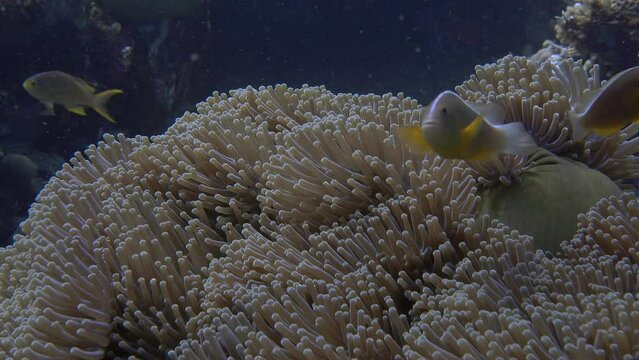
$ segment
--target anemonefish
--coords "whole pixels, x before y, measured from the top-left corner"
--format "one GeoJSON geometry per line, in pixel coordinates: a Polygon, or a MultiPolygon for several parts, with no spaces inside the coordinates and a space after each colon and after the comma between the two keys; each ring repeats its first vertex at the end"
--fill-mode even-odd
{"type": "Polygon", "coordinates": [[[586,94],[569,112],[567,117],[572,129],[572,136],[574,140],[580,140],[590,134],[608,136],[617,132],[627,125],[639,121],[639,67],[633,67],[615,75],[602,87],[586,94]]]}
{"type": "Polygon", "coordinates": [[[502,153],[520,155],[529,155],[538,149],[536,142],[527,132],[522,124],[518,122],[504,124],[506,113],[502,106],[495,104],[476,104],[465,101],[456,94],[450,91],[445,91],[437,96],[434,101],[421,113],[421,124],[417,126],[398,127],[398,136],[416,150],[422,152],[434,152],[445,158],[469,160],[486,160],[491,159],[502,153]]]}

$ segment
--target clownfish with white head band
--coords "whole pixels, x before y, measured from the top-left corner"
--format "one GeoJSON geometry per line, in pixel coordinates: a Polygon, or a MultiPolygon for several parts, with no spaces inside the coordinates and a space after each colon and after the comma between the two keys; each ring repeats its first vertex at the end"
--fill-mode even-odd
{"type": "Polygon", "coordinates": [[[518,122],[504,124],[506,114],[503,108],[497,104],[476,104],[467,102],[451,91],[445,91],[437,96],[434,101],[421,113],[421,124],[417,126],[405,126],[397,129],[399,137],[415,150],[423,153],[434,152],[445,158],[469,160],[489,160],[496,157],[502,153],[520,155],[530,155],[538,149],[536,142],[526,131],[522,124],[518,122]]]}

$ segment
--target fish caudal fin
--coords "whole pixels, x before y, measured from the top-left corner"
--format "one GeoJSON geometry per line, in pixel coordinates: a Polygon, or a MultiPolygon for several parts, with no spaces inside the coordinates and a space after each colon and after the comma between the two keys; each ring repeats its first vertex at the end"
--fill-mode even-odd
{"type": "Polygon", "coordinates": [[[94,98],[92,108],[99,114],[105,118],[112,123],[116,123],[116,121],[109,115],[107,110],[106,105],[112,96],[123,93],[123,91],[118,89],[112,89],[96,94],[94,98]]]}
{"type": "Polygon", "coordinates": [[[572,137],[574,141],[579,141],[585,138],[590,132],[583,124],[582,117],[578,116],[574,111],[570,111],[567,115],[567,119],[570,125],[572,132],[572,137]]]}
{"type": "Polygon", "coordinates": [[[515,122],[497,126],[504,136],[505,142],[501,152],[515,155],[526,156],[538,150],[538,145],[529,133],[525,129],[522,123],[515,122]]]}

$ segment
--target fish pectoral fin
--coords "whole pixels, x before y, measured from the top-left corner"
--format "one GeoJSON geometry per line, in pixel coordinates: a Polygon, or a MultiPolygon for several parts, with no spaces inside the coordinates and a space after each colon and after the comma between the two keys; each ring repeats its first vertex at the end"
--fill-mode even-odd
{"type": "Polygon", "coordinates": [[[431,146],[427,142],[422,134],[422,130],[420,126],[401,126],[396,129],[396,133],[401,141],[407,143],[410,147],[419,152],[424,153],[428,153],[433,151],[431,146]]]}
{"type": "Polygon", "coordinates": [[[41,115],[46,116],[51,116],[55,115],[54,104],[52,103],[41,103],[44,105],[45,109],[40,112],[41,115]]]}
{"type": "MultiPolygon", "coordinates": [[[[458,150],[463,154],[462,159],[466,160],[483,161],[492,159],[498,155],[498,151],[496,151],[494,144],[491,143],[491,138],[487,138],[485,133],[481,135],[482,139],[477,139],[481,128],[486,120],[480,114],[464,128],[460,132],[460,141],[458,145],[458,150]]],[[[508,127],[508,125],[494,125],[499,128],[508,127]]],[[[487,125],[490,126],[489,122],[487,125]]]]}
{"type": "Polygon", "coordinates": [[[461,131],[460,137],[461,139],[461,144],[468,145],[477,135],[479,131],[484,120],[482,116],[478,116],[464,128],[461,131]]]}
{"type": "Polygon", "coordinates": [[[68,111],[78,115],[85,116],[86,116],[86,112],[83,106],[69,106],[65,107],[68,111]]]}

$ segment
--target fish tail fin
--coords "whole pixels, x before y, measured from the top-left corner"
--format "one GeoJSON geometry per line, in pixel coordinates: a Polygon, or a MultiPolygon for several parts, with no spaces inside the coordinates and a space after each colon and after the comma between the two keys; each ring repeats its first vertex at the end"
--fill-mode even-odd
{"type": "Polygon", "coordinates": [[[578,141],[582,140],[588,135],[590,131],[583,125],[582,117],[578,116],[574,111],[569,111],[567,115],[567,119],[569,124],[572,131],[572,136],[573,140],[578,141]]]}
{"type": "Polygon", "coordinates": [[[106,106],[111,97],[118,94],[122,94],[124,91],[117,89],[110,89],[95,95],[92,107],[96,112],[112,123],[117,123],[109,114],[106,106]]]}
{"type": "Polygon", "coordinates": [[[505,141],[501,152],[511,154],[523,156],[529,155],[538,150],[538,145],[529,133],[527,132],[522,123],[518,122],[508,123],[509,124],[499,125],[498,127],[504,137],[505,141]]]}

